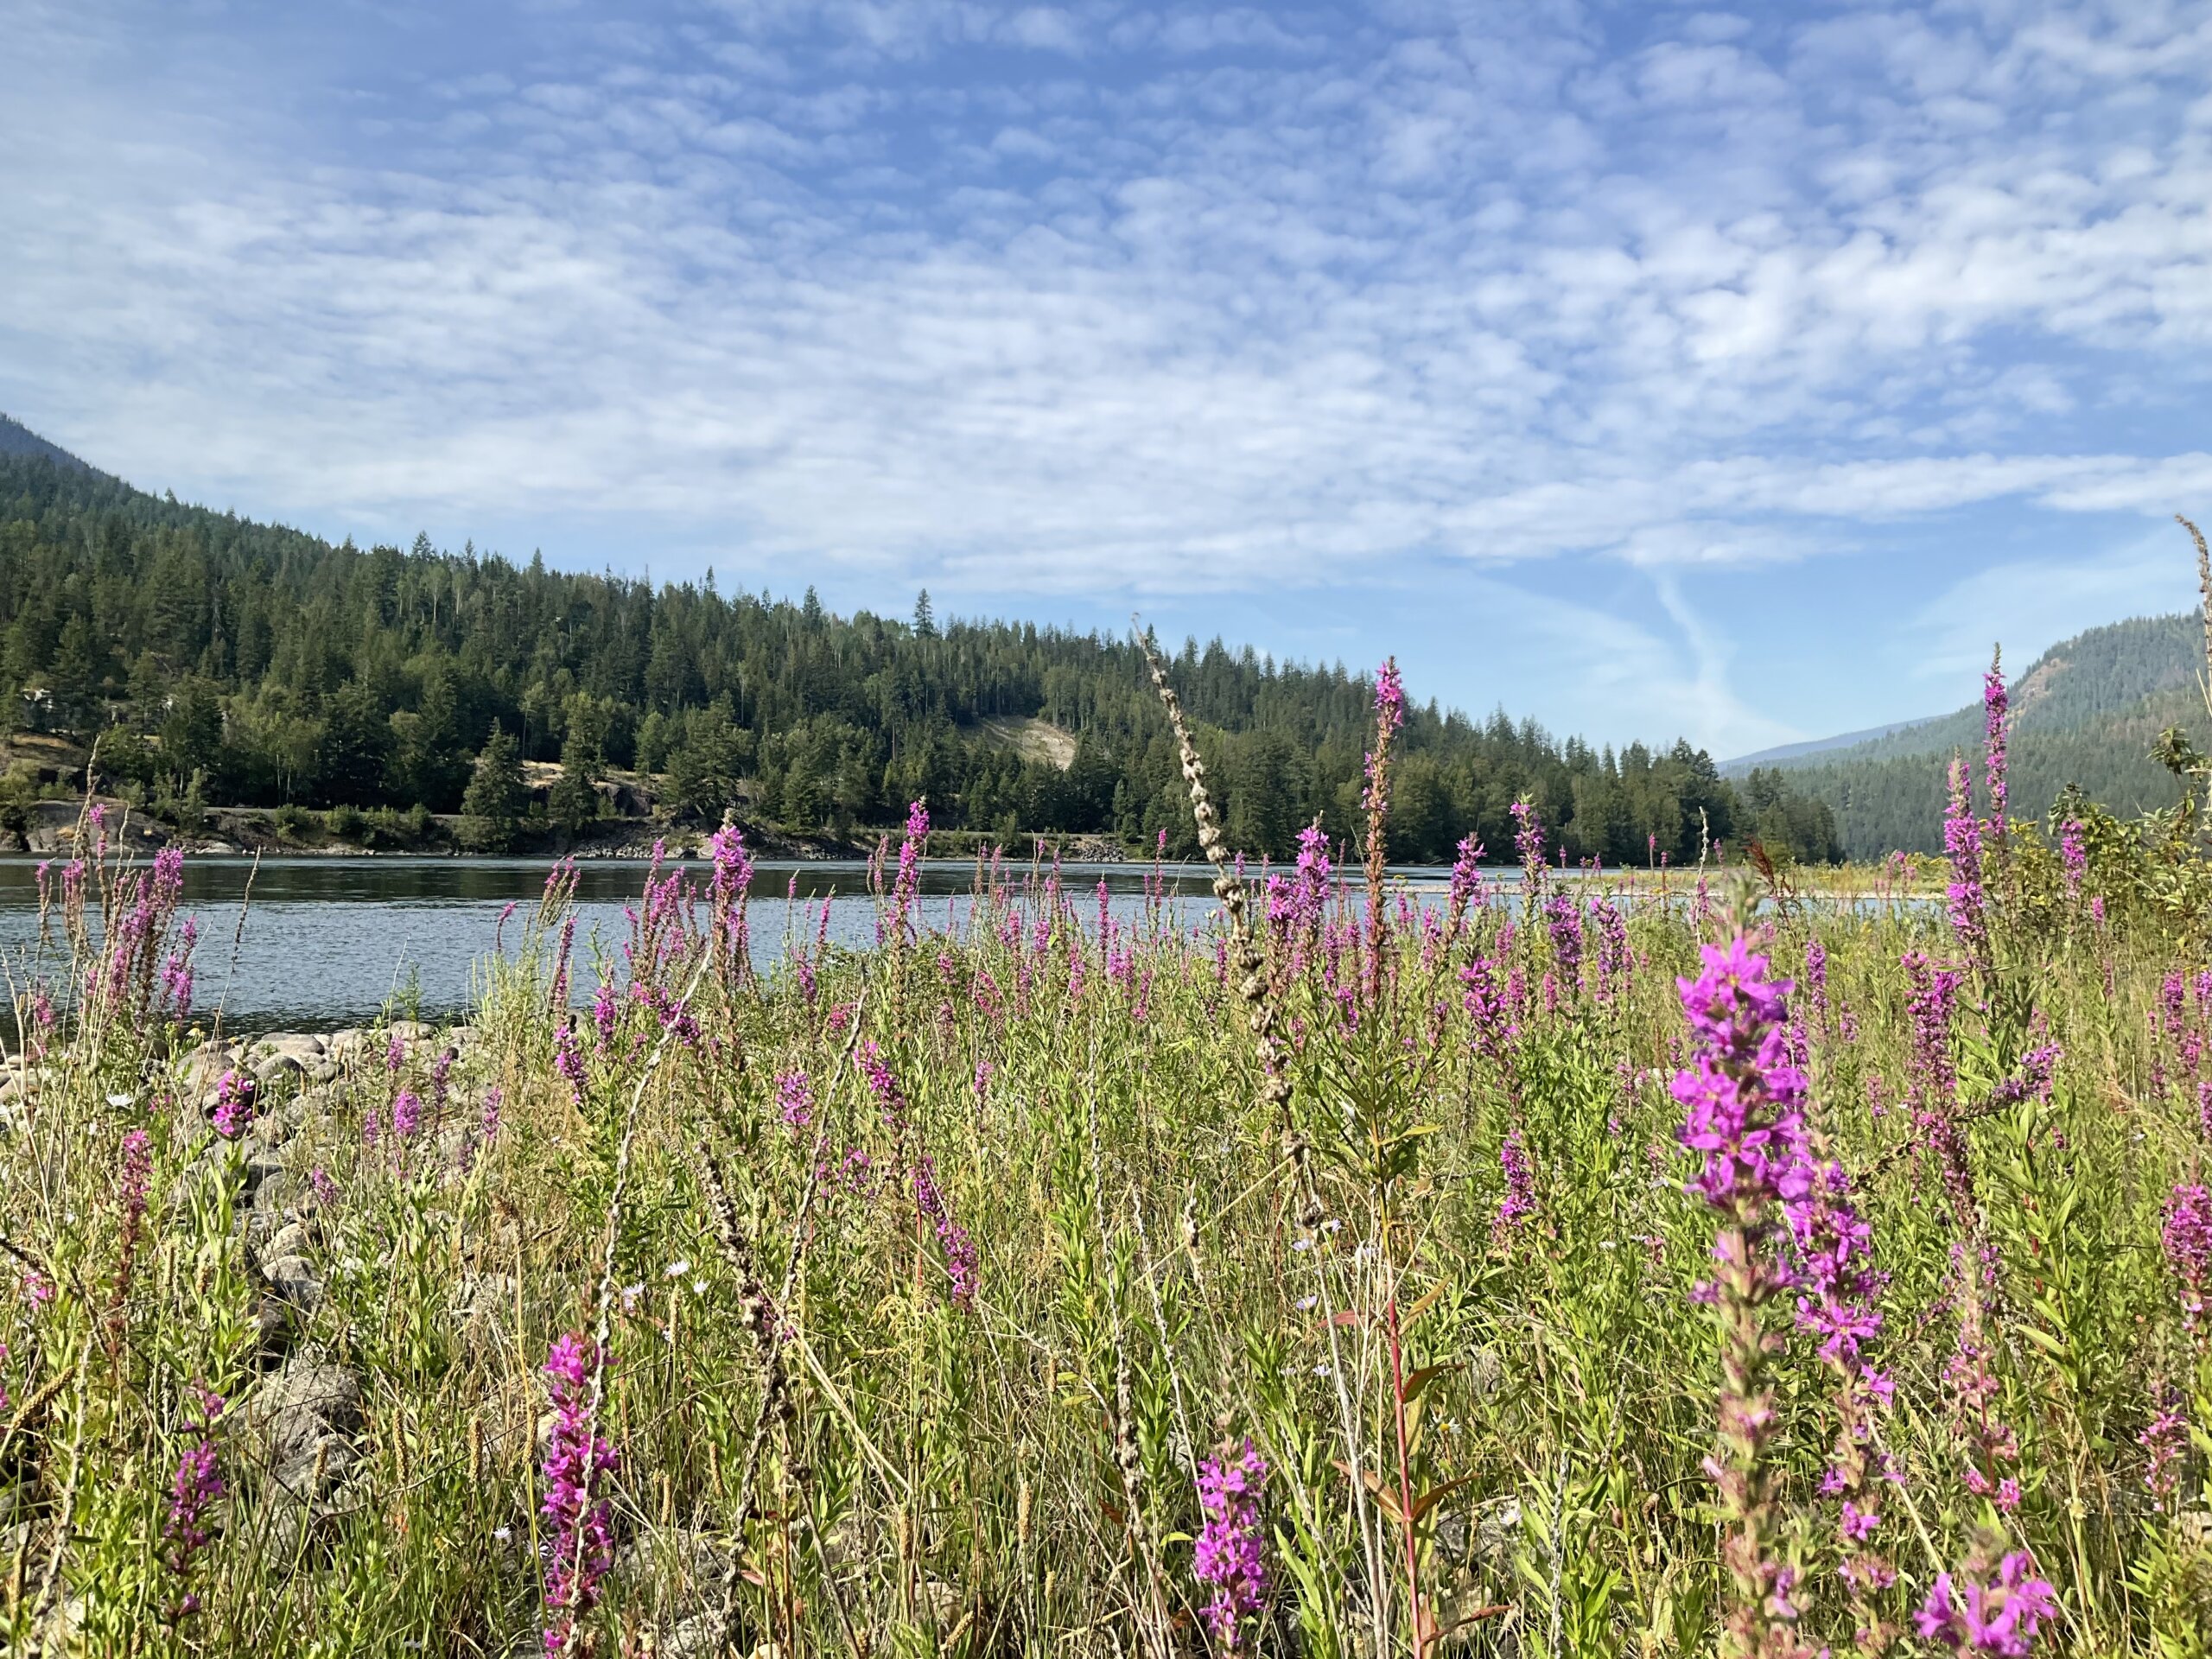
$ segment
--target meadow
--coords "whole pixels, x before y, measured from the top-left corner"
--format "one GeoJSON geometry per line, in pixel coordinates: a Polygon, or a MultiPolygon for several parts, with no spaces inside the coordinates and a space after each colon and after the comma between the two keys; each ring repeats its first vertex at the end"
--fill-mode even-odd
{"type": "Polygon", "coordinates": [[[1046,867],[977,859],[972,893],[941,922],[916,902],[927,808],[882,850],[878,949],[829,949],[802,918],[772,973],[751,968],[741,842],[648,880],[619,953],[588,959],[558,868],[460,1028],[410,1023],[232,1046],[193,991],[238,942],[195,938],[176,911],[177,864],[100,851],[46,871],[48,944],[14,984],[16,1065],[0,1088],[0,1618],[12,1651],[96,1654],[1118,1655],[2201,1654],[2211,1606],[2212,1207],[2199,1172],[2212,1121],[2212,995],[2193,853],[2146,868],[2145,837],[2101,817],[2039,829],[2006,816],[2002,680],[1993,679],[1989,743],[1960,767],[1946,867],[1859,872],[1806,892],[1747,849],[1674,871],[1562,872],[1524,809],[1511,882],[1468,844],[1446,892],[1408,893],[1382,866],[1399,689],[1380,676],[1364,848],[1308,838],[1294,868],[1247,870],[1224,841],[1188,739],[1184,767],[1221,906],[1195,933],[1157,904],[1127,927],[1046,867]]]}

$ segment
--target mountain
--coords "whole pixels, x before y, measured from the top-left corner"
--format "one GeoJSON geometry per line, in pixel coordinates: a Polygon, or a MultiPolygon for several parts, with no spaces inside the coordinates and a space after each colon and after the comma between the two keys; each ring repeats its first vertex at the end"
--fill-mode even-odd
{"type": "MultiPolygon", "coordinates": [[[[2198,683],[2206,661],[2202,619],[2183,613],[2126,620],[2088,631],[2050,648],[2008,686],[2012,715],[2008,729],[2011,810],[2014,817],[2041,819],[2061,789],[2072,782],[2123,815],[2171,805],[2179,798],[2178,784],[2148,753],[2160,730],[2177,724],[2204,741],[2211,727],[2198,683]]],[[[1848,855],[1866,858],[1893,849],[1940,851],[1949,756],[1961,751],[1980,768],[1986,716],[1978,700],[1942,716],[1732,762],[1724,771],[1755,760],[1784,772],[1799,788],[1826,802],[1835,814],[1848,855]]]]}
{"type": "Polygon", "coordinates": [[[60,466],[91,471],[87,464],[72,454],[38,435],[3,413],[0,413],[0,456],[41,459],[60,466]]]}
{"type": "MultiPolygon", "coordinates": [[[[512,804],[542,766],[559,768],[541,821],[577,833],[605,812],[610,772],[643,779],[657,807],[711,823],[730,804],[797,834],[895,824],[922,798],[938,827],[976,830],[1016,847],[1030,833],[1109,834],[1131,848],[1197,851],[1179,758],[1139,652],[1130,639],[1004,621],[935,618],[923,599],[907,620],[760,595],[569,571],[465,550],[353,546],[144,493],[23,435],[0,467],[0,725],[99,740],[99,764],[112,786],[174,817],[199,804],[409,815],[469,814],[465,797],[512,804]],[[480,770],[512,782],[470,788],[480,770]]],[[[1392,856],[1444,862],[1466,835],[1510,857],[1515,800],[1533,799],[1555,850],[1618,866],[1659,855],[1694,861],[1700,823],[1731,843],[1751,836],[1808,861],[1835,855],[1833,815],[1770,771],[1733,785],[1690,744],[1612,753],[1495,714],[1482,722],[1431,704],[1409,708],[1393,767],[1392,856]]],[[[1342,668],[1282,662],[1186,639],[1171,665],[1235,846],[1281,860],[1316,819],[1339,844],[1359,834],[1375,685],[1342,668]]],[[[0,813],[41,779],[21,768],[0,783],[0,813]]]]}
{"type": "Polygon", "coordinates": [[[1910,729],[1942,716],[1925,716],[1831,736],[1778,746],[1719,763],[1724,777],[1738,778],[1761,767],[1771,767],[1832,751],[1849,747],[1910,729]]]}

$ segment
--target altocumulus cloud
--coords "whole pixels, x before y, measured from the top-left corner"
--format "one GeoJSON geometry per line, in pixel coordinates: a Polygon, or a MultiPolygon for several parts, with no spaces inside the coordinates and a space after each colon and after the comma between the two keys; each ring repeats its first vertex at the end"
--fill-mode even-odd
{"type": "Polygon", "coordinates": [[[1677,580],[1853,554],[1872,526],[2008,505],[2082,516],[2163,512],[2212,484],[2200,445],[2212,309],[2212,9],[2202,4],[1762,8],[1753,16],[1567,3],[1246,9],[875,3],[359,8],[313,30],[257,10],[84,3],[15,10],[24,66],[0,112],[9,261],[0,334],[0,401],[121,472],[255,510],[390,528],[621,512],[639,543],[763,575],[812,567],[998,594],[1175,596],[1372,575],[1408,560],[1532,568],[1567,554],[1608,562],[1677,626],[1670,713],[1714,741],[1785,733],[1727,690],[1726,604],[1689,605],[1677,580]]]}

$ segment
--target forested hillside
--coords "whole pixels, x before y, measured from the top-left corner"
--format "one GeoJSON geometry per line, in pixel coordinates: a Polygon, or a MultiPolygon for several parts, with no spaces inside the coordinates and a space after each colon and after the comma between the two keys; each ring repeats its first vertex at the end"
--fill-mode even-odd
{"type": "MultiPolygon", "coordinates": [[[[2172,774],[2150,757],[2159,732],[2177,724],[2204,742],[2209,724],[2196,680],[2204,661],[2202,622],[2191,615],[2129,620],[2088,631],[2048,650],[2012,684],[2011,795],[2014,816],[2041,818],[2065,785],[2078,783],[2092,798],[2126,815],[2173,804],[2181,789],[2172,774]]],[[[1983,714],[1978,701],[1942,718],[1847,747],[1770,760],[1796,785],[1831,805],[1849,855],[1866,858],[1896,848],[1941,851],[1948,757],[1956,749],[1972,753],[1981,741],[1983,714]]]]}
{"type": "MultiPolygon", "coordinates": [[[[0,455],[0,719],[100,738],[102,766],[157,810],[179,801],[459,809],[484,753],[562,763],[572,810],[602,810],[588,781],[611,766],[657,774],[664,806],[712,818],[728,803],[796,830],[888,823],[923,796],[940,826],[1104,833],[1188,852],[1193,844],[1176,758],[1136,650],[1127,641],[1027,625],[932,619],[925,595],[910,619],[827,613],[809,592],[804,601],[563,571],[478,553],[355,547],[154,497],[100,474],[36,455],[0,455]],[[985,721],[1038,717],[1074,737],[1068,765],[989,741],[985,721]]],[[[1655,844],[1679,861],[1695,858],[1701,810],[1716,838],[1759,837],[1808,861],[1836,855],[1829,812],[1768,772],[1732,786],[1701,750],[1597,750],[1497,714],[1480,724],[1429,704],[1408,719],[1391,819],[1395,857],[1440,861],[1469,830],[1510,857],[1510,803],[1528,793],[1573,856],[1643,862],[1655,844]]],[[[1336,836],[1354,830],[1371,701],[1369,677],[1188,641],[1173,664],[1241,847],[1281,858],[1316,814],[1336,836]]]]}

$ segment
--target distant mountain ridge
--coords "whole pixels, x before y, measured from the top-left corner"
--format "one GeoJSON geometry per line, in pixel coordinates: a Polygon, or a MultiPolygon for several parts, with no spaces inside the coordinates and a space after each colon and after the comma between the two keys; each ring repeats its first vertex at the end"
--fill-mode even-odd
{"type": "Polygon", "coordinates": [[[1880,739],[1945,718],[1941,715],[1926,715],[1822,738],[1781,745],[1719,762],[1719,768],[1725,777],[1742,777],[1757,768],[1777,766],[1880,739]]]}
{"type": "MultiPolygon", "coordinates": [[[[2197,680],[2206,663],[2202,619],[2180,613],[2130,620],[2091,629],[2049,648],[2010,684],[2010,778],[2012,816],[2041,818],[2064,785],[2078,782],[2092,797],[2126,814],[2170,804],[2179,797],[2176,779],[2148,756],[2152,743],[2163,728],[2177,724],[2203,741],[2211,734],[2197,680]]],[[[1955,750],[1969,755],[1979,775],[1985,715],[1978,700],[1946,715],[1883,730],[1789,747],[1726,764],[1726,772],[1757,764],[1789,772],[1794,782],[1832,807],[1849,856],[1867,858],[1895,848],[1932,852],[1941,850],[1948,759],[1955,750]]]]}
{"type": "Polygon", "coordinates": [[[48,460],[61,465],[88,472],[97,471],[79,457],[40,435],[4,413],[0,413],[0,456],[22,456],[48,460]]]}

